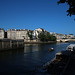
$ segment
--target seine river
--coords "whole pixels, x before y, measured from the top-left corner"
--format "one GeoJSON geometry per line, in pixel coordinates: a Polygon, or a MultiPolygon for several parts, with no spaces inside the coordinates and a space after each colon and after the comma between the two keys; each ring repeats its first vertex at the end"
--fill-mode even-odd
{"type": "Polygon", "coordinates": [[[62,51],[62,50],[66,50],[66,47],[70,44],[71,44],[75,43],[75,42],[70,42],[72,43],[61,43],[47,44],[25,44],[24,50],[22,49],[23,50],[18,50],[6,51],[0,52],[0,75],[49,75],[47,73],[42,70],[42,66],[47,62],[54,58],[56,53],[62,51]],[[52,47],[54,48],[54,51],[50,52],[49,53],[48,48],[49,48],[52,47]]]}

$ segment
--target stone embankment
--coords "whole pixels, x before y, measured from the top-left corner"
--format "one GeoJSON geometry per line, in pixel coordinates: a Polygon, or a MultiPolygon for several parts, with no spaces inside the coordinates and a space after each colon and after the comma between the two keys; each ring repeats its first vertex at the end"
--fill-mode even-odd
{"type": "MultiPolygon", "coordinates": [[[[74,57],[74,53],[70,51],[63,51],[58,53],[57,53],[55,58],[51,61],[46,63],[43,67],[44,70],[47,70],[48,73],[52,75],[68,75],[68,73],[69,72],[65,70],[70,69],[69,65],[72,63],[73,62],[71,62],[74,57]],[[68,67],[69,67],[69,68],[68,69],[68,67]]],[[[75,71],[74,74],[72,75],[75,75],[75,71]]],[[[71,75],[71,73],[69,74],[70,75],[71,75]]],[[[73,69],[75,68],[71,68],[73,69]]],[[[74,63],[74,65],[75,65],[75,64],[74,63]]],[[[75,70],[73,70],[73,71],[74,71],[75,70]]]]}
{"type": "Polygon", "coordinates": [[[0,51],[7,50],[15,49],[20,48],[24,48],[24,40],[17,40],[5,39],[0,39],[0,51]]]}
{"type": "Polygon", "coordinates": [[[75,41],[75,39],[57,39],[57,42],[70,42],[75,41]]]}
{"type": "Polygon", "coordinates": [[[37,40],[24,40],[24,44],[47,44],[52,43],[56,43],[56,41],[48,41],[46,42],[45,40],[45,42],[37,40]]]}

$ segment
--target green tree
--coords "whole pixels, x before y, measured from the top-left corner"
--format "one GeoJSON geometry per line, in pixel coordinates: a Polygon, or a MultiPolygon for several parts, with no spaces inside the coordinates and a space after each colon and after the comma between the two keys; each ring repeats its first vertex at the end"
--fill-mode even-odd
{"type": "Polygon", "coordinates": [[[41,41],[45,41],[45,36],[44,32],[41,32],[38,36],[38,37],[41,41]]]}
{"type": "Polygon", "coordinates": [[[33,38],[33,34],[32,36],[33,32],[32,30],[28,31],[27,33],[30,38],[31,41],[33,38]]]}
{"type": "Polygon", "coordinates": [[[56,41],[56,37],[52,35],[50,35],[50,41],[56,41]]]}
{"type": "Polygon", "coordinates": [[[63,3],[67,3],[69,5],[69,9],[66,11],[68,12],[67,16],[70,15],[68,16],[75,15],[75,0],[61,0],[57,2],[59,3],[57,4],[63,3]]]}
{"type": "Polygon", "coordinates": [[[52,35],[50,35],[50,34],[45,32],[41,32],[38,36],[38,37],[40,40],[41,41],[56,41],[56,37],[52,35]]]}

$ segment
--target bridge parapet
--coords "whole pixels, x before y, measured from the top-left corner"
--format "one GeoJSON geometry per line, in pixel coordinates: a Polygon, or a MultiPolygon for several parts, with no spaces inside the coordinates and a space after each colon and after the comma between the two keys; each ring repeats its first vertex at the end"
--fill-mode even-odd
{"type": "Polygon", "coordinates": [[[75,39],[57,39],[57,42],[66,42],[75,41],[75,39]]]}

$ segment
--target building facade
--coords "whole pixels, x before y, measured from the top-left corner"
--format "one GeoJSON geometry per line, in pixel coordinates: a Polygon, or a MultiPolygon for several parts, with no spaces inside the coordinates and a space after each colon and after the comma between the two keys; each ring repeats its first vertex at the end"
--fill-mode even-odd
{"type": "Polygon", "coordinates": [[[29,30],[22,29],[24,30],[20,29],[8,29],[7,32],[7,38],[10,39],[29,39],[28,34],[27,36],[27,31],[29,30]]]}
{"type": "Polygon", "coordinates": [[[73,34],[69,34],[68,36],[67,34],[67,38],[72,39],[70,38],[74,38],[74,35],[73,34]]]}
{"type": "Polygon", "coordinates": [[[66,37],[66,35],[64,34],[56,34],[56,38],[59,39],[65,39],[66,37]]]}
{"type": "Polygon", "coordinates": [[[44,33],[49,32],[41,28],[37,28],[39,29],[35,29],[33,32],[33,38],[35,39],[39,39],[38,36],[41,32],[46,32],[44,33]]]}
{"type": "Polygon", "coordinates": [[[45,34],[49,33],[57,38],[57,40],[60,39],[68,39],[75,38],[73,34],[66,35],[64,34],[58,33],[58,34],[54,32],[51,33],[41,28],[35,29],[35,30],[21,29],[9,29],[5,32],[3,28],[0,28],[0,39],[8,38],[9,39],[22,39],[26,40],[26,41],[31,39],[29,35],[28,36],[28,31],[29,33],[32,37],[32,40],[39,40],[38,36],[41,32],[45,32],[43,33],[45,34]]]}
{"type": "Polygon", "coordinates": [[[0,28],[0,39],[4,39],[5,33],[4,29],[2,28],[0,28]]]}

